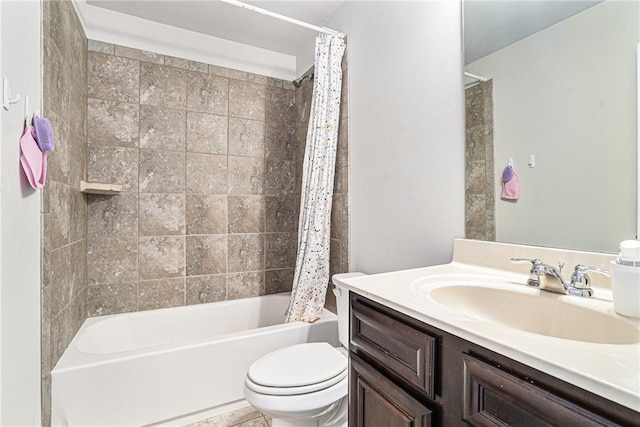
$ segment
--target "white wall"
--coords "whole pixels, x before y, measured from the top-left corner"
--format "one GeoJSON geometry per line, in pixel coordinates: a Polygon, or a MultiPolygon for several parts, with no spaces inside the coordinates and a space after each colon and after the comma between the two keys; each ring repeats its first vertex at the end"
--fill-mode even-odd
{"type": "MultiPolygon", "coordinates": [[[[350,176],[349,191],[350,225],[350,269],[371,273],[444,263],[451,260],[453,239],[464,236],[464,100],[462,75],[461,26],[461,2],[451,0],[423,2],[348,2],[324,25],[344,32],[347,36],[349,69],[349,148],[350,176]]],[[[298,73],[312,65],[313,47],[309,46],[297,56],[298,73]]]]}
{"type": "Polygon", "coordinates": [[[517,204],[500,200],[500,180],[496,179],[496,233],[497,241],[614,252],[620,241],[636,237],[636,46],[640,39],[640,3],[636,1],[606,1],[560,23],[468,65],[466,70],[493,79],[494,95],[495,177],[500,177],[509,157],[513,157],[521,185],[521,196],[517,204]],[[527,165],[529,154],[536,154],[537,166],[531,170],[527,165]]]}
{"type": "Polygon", "coordinates": [[[73,0],[88,39],[96,40],[187,59],[287,80],[292,80],[296,78],[295,56],[288,55],[171,26],[87,4],[85,0],[73,0]]]}
{"type": "Polygon", "coordinates": [[[41,87],[41,2],[34,0],[21,1],[0,1],[0,66],[1,74],[10,78],[13,93],[22,95],[20,103],[13,105],[9,111],[0,108],[0,124],[2,148],[0,152],[0,400],[0,426],[40,425],[40,213],[41,207],[40,194],[30,188],[19,166],[19,139],[24,118],[24,94],[29,93],[33,110],[40,109],[41,87]]]}

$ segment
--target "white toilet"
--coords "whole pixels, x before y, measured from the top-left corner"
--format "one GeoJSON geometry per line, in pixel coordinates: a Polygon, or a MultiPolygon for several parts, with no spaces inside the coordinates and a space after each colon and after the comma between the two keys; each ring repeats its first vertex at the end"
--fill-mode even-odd
{"type": "Polygon", "coordinates": [[[340,287],[342,279],[361,276],[362,272],[333,275],[334,292],[336,296],[339,334],[339,339],[343,347],[336,348],[325,342],[299,344],[273,351],[254,362],[249,369],[244,383],[244,396],[251,405],[273,418],[273,427],[311,427],[322,426],[347,427],[348,391],[349,294],[340,287]]]}

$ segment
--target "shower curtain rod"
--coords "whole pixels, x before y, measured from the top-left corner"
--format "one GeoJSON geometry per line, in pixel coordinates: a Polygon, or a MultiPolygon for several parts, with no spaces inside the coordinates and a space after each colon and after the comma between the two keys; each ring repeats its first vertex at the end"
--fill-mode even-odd
{"type": "Polygon", "coordinates": [[[219,0],[225,3],[239,7],[268,16],[284,21],[320,32],[339,36],[344,38],[344,34],[338,31],[324,27],[320,27],[309,23],[292,18],[272,12],[268,10],[261,8],[236,0],[219,0]]]}
{"type": "Polygon", "coordinates": [[[464,74],[465,76],[481,81],[479,82],[484,82],[488,80],[488,78],[473,74],[465,71],[464,74]]]}

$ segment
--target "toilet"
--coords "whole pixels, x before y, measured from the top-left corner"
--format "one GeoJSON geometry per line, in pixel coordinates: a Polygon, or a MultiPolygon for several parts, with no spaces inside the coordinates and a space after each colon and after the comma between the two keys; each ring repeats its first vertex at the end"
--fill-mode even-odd
{"type": "Polygon", "coordinates": [[[336,296],[340,347],[336,348],[325,342],[304,343],[282,348],[272,352],[255,361],[250,367],[245,379],[244,390],[245,399],[257,409],[273,418],[272,427],[315,427],[320,426],[347,427],[348,394],[349,293],[341,287],[341,280],[365,275],[359,272],[333,275],[334,292],[336,296]]]}

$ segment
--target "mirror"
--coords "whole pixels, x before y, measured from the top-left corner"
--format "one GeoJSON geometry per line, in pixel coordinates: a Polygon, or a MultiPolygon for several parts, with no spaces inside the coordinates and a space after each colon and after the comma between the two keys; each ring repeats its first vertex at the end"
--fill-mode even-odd
{"type": "Polygon", "coordinates": [[[640,1],[480,1],[464,0],[465,75],[466,87],[467,125],[466,192],[466,238],[604,252],[618,252],[619,241],[637,237],[637,169],[638,89],[637,54],[640,41],[640,1]],[[518,201],[501,199],[503,171],[511,158],[519,185],[518,201]]]}

